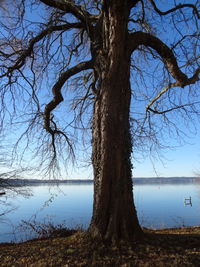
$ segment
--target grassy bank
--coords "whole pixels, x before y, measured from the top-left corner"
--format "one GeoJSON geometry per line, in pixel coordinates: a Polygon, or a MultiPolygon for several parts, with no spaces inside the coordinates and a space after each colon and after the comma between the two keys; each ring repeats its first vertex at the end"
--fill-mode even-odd
{"type": "Polygon", "coordinates": [[[200,262],[200,227],[188,227],[186,228],[154,230],[144,229],[145,233],[145,238],[143,242],[137,244],[133,243],[131,246],[123,245],[119,248],[113,247],[107,247],[103,245],[91,243],[90,239],[84,238],[85,233],[80,231],[73,234],[67,237],[40,239],[30,241],[18,244],[0,244],[0,267],[20,266],[35,267],[63,266],[67,267],[84,266],[90,267],[91,266],[138,266],[144,267],[147,266],[199,266],[200,262]]]}

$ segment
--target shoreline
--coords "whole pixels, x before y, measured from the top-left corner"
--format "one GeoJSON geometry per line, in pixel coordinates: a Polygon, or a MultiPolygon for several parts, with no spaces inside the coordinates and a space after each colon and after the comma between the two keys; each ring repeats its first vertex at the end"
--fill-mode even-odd
{"type": "MultiPolygon", "coordinates": [[[[91,179],[72,179],[60,180],[54,179],[56,180],[49,180],[43,179],[45,180],[39,179],[10,179],[9,181],[9,185],[7,186],[12,186],[17,187],[22,186],[43,185],[47,184],[48,185],[54,185],[71,184],[76,185],[80,184],[84,185],[93,184],[94,181],[91,179]]],[[[148,177],[150,178],[144,177],[140,177],[142,178],[132,178],[133,182],[133,185],[137,185],[156,184],[181,184],[186,183],[184,184],[191,183],[200,183],[200,178],[198,177],[148,177]]]]}
{"type": "MultiPolygon", "coordinates": [[[[184,226],[178,227],[160,228],[154,228],[142,227],[143,231],[149,233],[155,233],[160,234],[158,233],[165,234],[175,234],[179,233],[184,234],[196,234],[196,233],[200,234],[200,225],[196,225],[194,226],[184,226]]],[[[67,231],[66,237],[65,234],[61,234],[61,236],[57,237],[53,236],[43,237],[37,237],[20,242],[12,242],[14,241],[8,242],[0,242],[0,247],[5,245],[6,246],[13,246],[27,243],[31,242],[30,243],[34,242],[41,241],[56,239],[62,237],[66,238],[68,236],[70,236],[78,232],[86,232],[86,230],[77,230],[72,228],[68,229],[67,227],[66,233],[67,231]]]]}

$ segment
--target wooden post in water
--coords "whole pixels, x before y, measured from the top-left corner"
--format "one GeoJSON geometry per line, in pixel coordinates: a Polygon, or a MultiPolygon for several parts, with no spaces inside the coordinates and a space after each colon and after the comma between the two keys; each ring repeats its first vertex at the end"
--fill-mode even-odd
{"type": "Polygon", "coordinates": [[[185,205],[189,205],[192,206],[192,202],[191,195],[189,198],[185,198],[184,203],[185,205]]]}

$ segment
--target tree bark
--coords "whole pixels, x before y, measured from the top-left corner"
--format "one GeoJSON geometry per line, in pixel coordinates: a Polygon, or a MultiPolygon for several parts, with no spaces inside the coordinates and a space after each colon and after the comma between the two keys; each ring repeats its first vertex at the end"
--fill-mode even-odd
{"type": "Polygon", "coordinates": [[[109,6],[105,7],[104,11],[103,38],[103,43],[101,51],[99,51],[96,62],[98,66],[97,70],[100,77],[98,94],[94,106],[93,129],[93,156],[92,156],[94,172],[94,198],[93,215],[89,230],[90,234],[94,237],[113,242],[124,240],[132,241],[137,239],[143,234],[139,224],[133,200],[132,188],[131,157],[132,146],[130,133],[129,116],[130,103],[131,99],[130,80],[130,54],[127,45],[127,36],[128,38],[127,26],[128,10],[126,0],[123,5],[121,1],[117,0],[109,1],[109,6]]]}

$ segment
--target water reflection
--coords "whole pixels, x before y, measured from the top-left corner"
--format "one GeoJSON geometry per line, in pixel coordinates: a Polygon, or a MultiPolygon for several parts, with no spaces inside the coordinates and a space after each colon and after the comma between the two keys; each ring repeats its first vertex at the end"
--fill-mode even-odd
{"type": "MultiPolygon", "coordinates": [[[[3,224],[0,224],[1,229],[0,238],[0,242],[14,240],[18,239],[19,237],[16,226],[20,224],[21,220],[29,221],[34,220],[42,222],[45,221],[51,221],[55,224],[64,223],[70,228],[78,227],[87,228],[91,218],[93,198],[93,184],[64,184],[59,186],[50,186],[46,185],[34,186],[31,187],[32,195],[27,199],[20,196],[16,197],[14,203],[19,208],[6,216],[7,221],[3,224]]],[[[200,184],[195,183],[183,184],[138,184],[134,186],[134,196],[139,220],[142,226],[155,228],[168,227],[174,227],[198,225],[200,220],[200,184]],[[185,205],[184,201],[189,197],[191,197],[192,205],[185,205]]]]}

